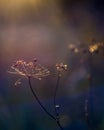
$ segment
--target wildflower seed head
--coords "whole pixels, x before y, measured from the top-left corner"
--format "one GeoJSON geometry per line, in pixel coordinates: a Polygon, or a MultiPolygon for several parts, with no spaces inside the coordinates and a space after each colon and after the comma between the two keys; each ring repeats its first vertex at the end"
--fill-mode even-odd
{"type": "Polygon", "coordinates": [[[61,73],[65,71],[67,71],[68,68],[66,64],[60,63],[61,64],[56,64],[56,70],[58,71],[59,75],[60,77],[61,75],[61,73]]]}
{"type": "Polygon", "coordinates": [[[91,43],[93,44],[83,46],[82,44],[82,46],[80,45],[75,44],[77,45],[73,44],[71,44],[68,46],[71,51],[75,53],[79,53],[80,52],[86,54],[87,52],[91,53],[95,53],[98,54],[100,50],[104,50],[104,43],[102,42],[94,42],[96,43],[91,43]]]}
{"type": "Polygon", "coordinates": [[[90,48],[92,52],[95,52],[96,54],[99,53],[100,50],[104,50],[104,43],[102,42],[98,42],[100,43],[97,43],[90,47],[93,47],[91,48],[90,48]]]}
{"type": "Polygon", "coordinates": [[[11,70],[9,71],[8,72],[12,74],[16,74],[20,76],[22,76],[28,78],[28,77],[35,78],[41,80],[42,77],[48,76],[50,72],[49,71],[47,68],[45,68],[39,64],[38,64],[36,59],[35,58],[34,62],[28,62],[28,63],[23,60],[18,60],[14,63],[11,65],[11,70]]]}
{"type": "Polygon", "coordinates": [[[96,44],[92,45],[90,45],[89,48],[89,52],[92,53],[98,50],[99,46],[96,44]]]}
{"type": "Polygon", "coordinates": [[[70,44],[68,47],[72,52],[77,53],[79,52],[79,48],[75,45],[74,44],[70,44]]]}

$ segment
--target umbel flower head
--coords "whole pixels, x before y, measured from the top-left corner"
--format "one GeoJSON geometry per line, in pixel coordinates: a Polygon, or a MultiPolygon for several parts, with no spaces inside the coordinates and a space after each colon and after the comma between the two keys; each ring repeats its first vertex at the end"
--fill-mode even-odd
{"type": "Polygon", "coordinates": [[[56,64],[56,69],[59,74],[60,77],[61,75],[65,70],[66,72],[68,68],[66,64],[60,63],[61,64],[56,64]]]}
{"type": "MultiPolygon", "coordinates": [[[[33,78],[41,80],[42,78],[43,77],[48,76],[50,72],[49,71],[47,68],[45,68],[39,64],[38,65],[37,59],[33,59],[35,60],[32,62],[28,62],[28,63],[23,60],[18,60],[14,63],[11,65],[11,68],[9,72],[8,70],[9,73],[17,75],[28,78],[33,78]]],[[[19,84],[20,84],[20,80],[17,80],[19,84]]]]}

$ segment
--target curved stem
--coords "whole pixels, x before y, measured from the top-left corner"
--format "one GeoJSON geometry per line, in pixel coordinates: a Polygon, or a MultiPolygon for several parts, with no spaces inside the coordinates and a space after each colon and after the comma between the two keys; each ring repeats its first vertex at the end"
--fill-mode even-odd
{"type": "Polygon", "coordinates": [[[63,128],[58,120],[57,123],[61,130],[63,130],[63,128]]]}
{"type": "Polygon", "coordinates": [[[58,109],[60,109],[56,107],[56,97],[59,85],[60,77],[59,73],[58,72],[58,77],[55,89],[54,96],[54,105],[55,113],[57,121],[57,123],[61,130],[63,130],[63,128],[60,123],[59,118],[59,114],[57,110],[58,109]]]}
{"type": "Polygon", "coordinates": [[[58,73],[58,77],[55,89],[54,96],[54,103],[55,113],[57,117],[58,115],[56,108],[56,97],[59,85],[60,77],[58,73]]]}
{"type": "Polygon", "coordinates": [[[32,93],[38,103],[41,107],[47,114],[48,115],[53,119],[56,120],[56,118],[47,111],[47,110],[42,104],[35,92],[32,87],[31,83],[31,79],[32,78],[28,77],[28,83],[32,93]]]}

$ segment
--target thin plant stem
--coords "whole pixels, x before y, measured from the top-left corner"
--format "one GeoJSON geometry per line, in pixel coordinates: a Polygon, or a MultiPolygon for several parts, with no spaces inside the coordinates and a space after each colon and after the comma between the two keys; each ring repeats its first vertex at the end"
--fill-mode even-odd
{"type": "Polygon", "coordinates": [[[60,123],[58,119],[57,122],[57,123],[61,130],[63,130],[63,128],[60,123]]]}
{"type": "Polygon", "coordinates": [[[55,113],[57,117],[58,115],[56,105],[56,97],[59,85],[60,77],[58,73],[58,78],[56,84],[54,95],[54,103],[55,113]]]}
{"type": "Polygon", "coordinates": [[[88,106],[88,102],[89,104],[88,97],[85,101],[85,109],[84,107],[85,113],[85,119],[87,123],[88,129],[88,130],[92,130],[90,124],[89,113],[88,106]]]}
{"type": "Polygon", "coordinates": [[[64,130],[63,129],[58,119],[55,117],[49,112],[47,110],[42,104],[40,100],[36,94],[32,87],[31,80],[30,76],[29,78],[28,76],[28,83],[32,93],[38,103],[48,116],[52,118],[54,120],[55,120],[60,129],[60,130],[64,130]]]}
{"type": "Polygon", "coordinates": [[[30,76],[29,78],[28,76],[28,83],[32,93],[38,103],[45,112],[45,114],[46,112],[48,116],[49,115],[52,119],[56,120],[56,118],[51,114],[49,114],[51,113],[47,111],[47,110],[42,104],[35,92],[32,87],[31,80],[30,76]]]}
{"type": "Polygon", "coordinates": [[[57,123],[61,130],[63,130],[63,128],[60,123],[59,118],[59,114],[57,110],[58,109],[60,108],[57,108],[56,103],[56,98],[59,85],[60,79],[60,74],[58,72],[58,76],[55,89],[54,96],[54,105],[55,113],[57,121],[57,123]]]}
{"type": "Polygon", "coordinates": [[[92,66],[93,68],[92,59],[92,53],[89,53],[89,60],[88,58],[89,62],[89,72],[90,76],[89,81],[89,98],[90,112],[91,119],[90,122],[91,130],[94,130],[95,129],[93,124],[94,122],[93,123],[94,113],[93,108],[94,110],[93,105],[93,75],[92,66]]]}
{"type": "Polygon", "coordinates": [[[89,77],[88,81],[89,79],[89,89],[88,96],[86,100],[87,102],[85,104],[86,110],[85,114],[87,123],[89,128],[89,130],[94,130],[93,123],[93,115],[94,117],[93,113],[94,115],[93,108],[93,89],[92,91],[93,87],[93,78],[92,65],[92,53],[89,52],[88,59],[88,65],[89,77]]]}

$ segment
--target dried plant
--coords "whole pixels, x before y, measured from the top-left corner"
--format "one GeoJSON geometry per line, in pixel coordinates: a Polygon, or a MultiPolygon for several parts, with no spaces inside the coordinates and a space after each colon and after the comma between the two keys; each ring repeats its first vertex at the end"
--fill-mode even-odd
{"type": "Polygon", "coordinates": [[[35,78],[41,80],[42,78],[43,77],[48,76],[50,72],[48,72],[50,71],[39,64],[37,63],[37,59],[33,59],[35,60],[33,62],[29,62],[27,63],[23,60],[18,60],[14,63],[11,65],[11,70],[7,72],[9,72],[9,73],[18,75],[24,77],[29,78],[27,77],[35,78]]]}
{"type": "Polygon", "coordinates": [[[81,52],[84,53],[90,52],[88,53],[95,53],[93,52],[98,53],[101,49],[104,54],[104,43],[102,42],[95,42],[95,43],[88,45],[84,45],[84,46],[81,44],[69,44],[68,48],[75,53],[81,52]]]}
{"type": "Polygon", "coordinates": [[[58,64],[56,64],[56,70],[58,74],[57,79],[55,90],[54,95],[54,104],[55,114],[57,121],[57,122],[60,126],[62,130],[63,129],[60,123],[60,118],[59,111],[60,105],[56,103],[56,97],[59,85],[60,79],[62,75],[63,72],[67,71],[67,65],[62,63],[58,64]]]}
{"type": "Polygon", "coordinates": [[[21,78],[20,78],[15,82],[15,86],[19,85],[20,83],[21,85],[21,79],[23,77],[28,79],[29,78],[34,78],[40,80],[44,77],[49,75],[49,73],[50,73],[48,69],[44,68],[44,67],[37,63],[37,59],[35,58],[33,62],[29,62],[27,63],[23,60],[18,60],[14,62],[11,66],[10,70],[7,72],[9,73],[17,75],[21,77],[21,78]]]}
{"type": "Polygon", "coordinates": [[[95,52],[97,54],[101,51],[103,54],[104,56],[104,43],[102,42],[95,42],[93,43],[89,44],[91,45],[76,44],[69,44],[69,46],[68,46],[71,51],[75,53],[78,53],[87,54],[87,62],[88,66],[87,67],[88,73],[89,73],[87,78],[89,81],[89,93],[85,101],[85,106],[84,108],[85,112],[85,116],[89,129],[93,130],[93,124],[92,126],[93,120],[91,120],[89,116],[92,116],[93,117],[93,100],[92,95],[93,95],[92,91],[93,83],[93,74],[92,69],[93,67],[92,62],[92,58],[94,57],[92,57],[95,52]],[[89,108],[89,101],[90,103],[90,111],[89,108]],[[89,113],[92,114],[92,115],[89,115],[89,113]]]}
{"type": "MultiPolygon", "coordinates": [[[[28,81],[29,86],[32,93],[38,103],[41,107],[46,113],[49,116],[54,120],[55,120],[60,129],[63,130],[63,128],[60,123],[60,119],[59,114],[57,110],[59,107],[60,106],[56,104],[56,96],[59,85],[60,78],[63,72],[67,70],[67,65],[62,64],[64,63],[58,64],[56,64],[56,69],[58,73],[58,77],[55,90],[54,95],[54,104],[55,112],[55,116],[50,113],[43,105],[36,93],[32,86],[31,81],[32,78],[35,79],[41,80],[44,77],[49,75],[50,73],[50,71],[46,68],[42,66],[39,64],[38,63],[36,57],[33,62],[28,62],[28,63],[23,60],[18,60],[14,62],[11,66],[9,71],[8,72],[8,73],[17,75],[21,77],[25,77],[28,81]]],[[[20,83],[21,85],[21,80],[20,78],[15,82],[15,86],[19,85],[20,83]]]]}

